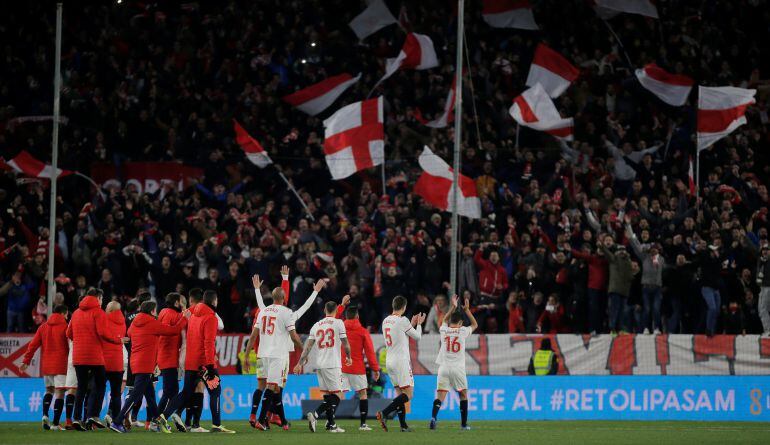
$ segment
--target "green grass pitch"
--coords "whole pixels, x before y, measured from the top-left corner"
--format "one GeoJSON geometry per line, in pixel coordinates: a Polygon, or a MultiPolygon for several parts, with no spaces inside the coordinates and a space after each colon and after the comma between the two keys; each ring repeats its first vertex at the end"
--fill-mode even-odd
{"type": "MultiPolygon", "coordinates": [[[[472,431],[460,431],[458,422],[440,422],[438,431],[429,431],[426,422],[412,422],[413,433],[402,433],[392,428],[388,434],[378,428],[371,432],[358,432],[356,421],[344,420],[338,423],[348,431],[342,435],[323,432],[311,433],[303,421],[294,421],[290,432],[274,429],[268,432],[255,431],[244,421],[225,421],[226,427],[237,430],[235,435],[178,433],[166,434],[136,431],[121,435],[109,431],[87,432],[64,431],[60,432],[42,431],[39,423],[0,423],[0,444],[134,444],[139,443],[147,445],[173,444],[250,445],[261,442],[280,445],[351,444],[405,445],[410,444],[428,445],[449,443],[482,445],[489,444],[557,444],[562,445],[585,444],[644,444],[651,445],[674,444],[767,444],[770,433],[770,423],[714,422],[557,421],[542,422],[538,421],[515,422],[511,421],[472,422],[472,431]]],[[[397,427],[397,422],[391,422],[390,426],[397,427]]]]}

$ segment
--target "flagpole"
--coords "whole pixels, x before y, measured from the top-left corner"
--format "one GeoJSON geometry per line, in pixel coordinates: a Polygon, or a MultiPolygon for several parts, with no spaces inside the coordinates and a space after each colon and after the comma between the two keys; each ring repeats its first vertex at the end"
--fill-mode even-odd
{"type": "Polygon", "coordinates": [[[58,178],[58,145],[60,110],[61,70],[61,51],[62,3],[57,3],[56,10],[55,68],[54,77],[53,127],[52,136],[52,171],[50,179],[51,188],[50,193],[49,228],[48,251],[47,301],[47,314],[50,316],[53,310],[53,301],[55,293],[54,270],[54,257],[56,238],[55,234],[57,186],[58,178]]]}
{"type": "Polygon", "coordinates": [[[616,40],[625,57],[627,62],[630,69],[633,70],[633,66],[630,58],[627,53],[623,44],[619,37],[615,32],[607,20],[603,19],[602,20],[612,35],[616,40]]]}
{"type": "Polygon", "coordinates": [[[699,205],[698,200],[699,202],[700,186],[699,178],[700,176],[700,166],[699,168],[700,162],[700,151],[696,146],[696,177],[695,181],[696,191],[696,208],[699,209],[699,205]]]}
{"type": "Polygon", "coordinates": [[[460,152],[462,137],[462,81],[464,25],[464,0],[458,0],[457,21],[456,65],[455,70],[455,111],[454,134],[453,182],[451,202],[452,202],[451,237],[451,243],[449,247],[450,261],[450,298],[457,293],[457,248],[459,231],[458,204],[460,161],[460,152]]]}
{"type": "Polygon", "coordinates": [[[385,163],[385,159],[383,159],[383,161],[381,165],[381,169],[382,189],[382,196],[386,196],[387,195],[386,188],[386,180],[385,163]]]}
{"type": "Polygon", "coordinates": [[[292,192],[303,207],[307,215],[311,220],[311,221],[315,221],[314,218],[307,205],[304,201],[300,196],[297,191],[294,187],[288,180],[282,172],[276,168],[281,179],[285,182],[287,186],[292,192]]]}

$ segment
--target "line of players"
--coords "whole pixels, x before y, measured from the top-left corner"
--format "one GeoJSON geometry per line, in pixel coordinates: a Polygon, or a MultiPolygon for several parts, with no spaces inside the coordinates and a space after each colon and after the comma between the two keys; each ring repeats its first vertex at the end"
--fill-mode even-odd
{"type": "MultiPolygon", "coordinates": [[[[61,430],[60,417],[66,407],[66,429],[86,430],[106,427],[122,434],[129,430],[144,397],[153,430],[171,433],[170,420],[180,432],[209,432],[200,426],[204,387],[208,392],[213,425],[210,432],[235,433],[221,425],[220,398],[220,378],[216,367],[215,338],[223,323],[216,314],[217,296],[213,291],[191,290],[189,310],[183,296],[175,293],[167,295],[165,308],[158,315],[154,301],[142,301],[127,330],[119,305],[112,301],[103,312],[101,290],[91,288],[82,299],[67,325],[67,307],[59,306],[30,342],[23,360],[22,370],[26,369],[37,349],[42,348],[41,373],[44,377],[46,392],[43,401],[43,429],[61,430]],[[104,424],[99,416],[107,382],[111,383],[111,396],[104,424]],[[154,382],[159,374],[163,379],[163,394],[159,407],[155,400],[154,382]],[[130,390],[122,407],[120,397],[126,382],[130,390]],[[177,385],[184,368],[184,385],[181,393],[177,385]],[[52,400],[54,404],[53,426],[48,416],[52,400]],[[181,413],[187,409],[187,420],[182,422],[181,413]]],[[[335,433],[345,432],[334,422],[342,391],[352,390],[359,395],[360,430],[369,432],[366,370],[364,355],[377,381],[380,374],[369,332],[359,323],[356,307],[345,307],[349,297],[345,297],[341,305],[329,301],[325,306],[325,317],[313,326],[304,347],[293,325],[311,306],[327,281],[322,279],[316,283],[312,293],[296,312],[289,309],[288,266],[281,268],[282,285],[271,292],[271,305],[266,305],[260,291],[263,282],[255,275],[252,280],[259,309],[246,351],[258,344],[257,367],[258,386],[253,395],[250,425],[265,432],[272,422],[285,430],[290,429],[283,410],[282,396],[289,372],[289,356],[296,346],[303,351],[294,373],[301,373],[311,350],[316,349],[316,371],[324,399],[317,409],[306,414],[310,430],[315,432],[318,418],[326,416],[326,430],[335,433]],[[255,416],[261,401],[260,415],[255,416]]],[[[383,411],[375,414],[381,426],[387,432],[387,418],[396,412],[402,431],[411,431],[406,422],[406,405],[413,396],[413,381],[408,337],[420,340],[425,314],[415,314],[411,320],[404,317],[408,300],[400,296],[393,300],[393,313],[383,321],[382,332],[387,351],[386,365],[397,395],[383,411]]],[[[465,340],[478,327],[466,301],[460,312],[456,295],[448,312],[439,320],[441,337],[437,391],[430,428],[435,430],[438,413],[448,391],[455,390],[460,394],[462,428],[467,430],[467,381],[465,369],[465,340]],[[463,327],[463,312],[470,319],[471,327],[463,327]]]]}

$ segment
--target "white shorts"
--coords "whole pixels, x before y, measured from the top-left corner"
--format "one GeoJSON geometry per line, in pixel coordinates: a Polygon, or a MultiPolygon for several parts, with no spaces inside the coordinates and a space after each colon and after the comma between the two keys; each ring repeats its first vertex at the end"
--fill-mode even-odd
{"type": "Polygon", "coordinates": [[[341,368],[320,368],[316,370],[319,385],[319,389],[323,392],[334,393],[338,393],[342,391],[342,377],[341,368]]]}
{"type": "Polygon", "coordinates": [[[56,389],[64,389],[66,384],[66,374],[60,374],[56,375],[44,375],[44,384],[46,388],[50,387],[54,387],[56,389]]]}
{"type": "Polygon", "coordinates": [[[352,390],[357,392],[368,388],[368,383],[367,378],[365,374],[354,374],[342,373],[342,387],[343,391],[348,391],[352,390]]]}
{"type": "Polygon", "coordinates": [[[289,362],[288,357],[262,357],[262,364],[265,371],[265,377],[267,384],[274,384],[280,386],[284,385],[288,372],[289,362]]]}
{"type": "Polygon", "coordinates": [[[394,387],[401,388],[406,388],[414,386],[413,376],[410,362],[406,362],[404,363],[392,363],[386,365],[388,374],[394,387]]]}
{"type": "Polygon", "coordinates": [[[68,365],[67,372],[63,389],[77,389],[78,385],[77,382],[77,378],[74,366],[71,362],[68,365]]]}
{"type": "Polygon", "coordinates": [[[452,390],[460,391],[468,389],[466,372],[464,367],[440,365],[439,367],[437,379],[437,391],[448,392],[452,390]]]}

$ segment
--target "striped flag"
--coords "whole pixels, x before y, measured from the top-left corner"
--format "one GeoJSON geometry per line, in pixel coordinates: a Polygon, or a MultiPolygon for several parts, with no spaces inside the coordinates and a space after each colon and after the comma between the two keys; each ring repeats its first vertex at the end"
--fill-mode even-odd
{"type": "Polygon", "coordinates": [[[339,75],[330,77],[322,81],[283,97],[282,100],[287,103],[312,116],[317,115],[333,104],[336,99],[345,91],[360,80],[361,73],[354,77],[347,73],[344,73],[339,75]]]}
{"type": "MultiPolygon", "coordinates": [[[[30,177],[51,179],[54,173],[54,170],[52,166],[37,159],[26,151],[21,151],[17,156],[4,162],[7,167],[17,172],[30,177]]],[[[56,168],[56,177],[67,176],[76,172],[56,168]]]]}
{"type": "Polygon", "coordinates": [[[560,54],[544,44],[540,43],[537,47],[535,53],[526,82],[526,86],[533,86],[539,82],[551,98],[555,98],[559,96],[576,80],[579,75],[579,70],[560,54]]]}
{"type": "Polygon", "coordinates": [[[539,30],[538,26],[535,21],[529,0],[483,0],[482,18],[492,27],[499,28],[513,28],[529,30],[539,30]]]}
{"type": "Polygon", "coordinates": [[[273,163],[272,161],[267,153],[258,141],[251,137],[245,129],[234,119],[234,129],[236,136],[236,141],[241,148],[242,148],[250,162],[256,165],[260,168],[264,168],[273,163]]]}
{"type": "Polygon", "coordinates": [[[665,103],[674,106],[681,106],[685,104],[694,83],[693,79],[683,75],[673,74],[667,72],[653,63],[644,66],[642,69],[637,69],[635,73],[637,78],[642,86],[654,94],[665,103]]]}
{"type": "Polygon", "coordinates": [[[555,106],[540,84],[536,84],[514,99],[514,102],[509,111],[511,116],[521,125],[545,132],[565,141],[570,141],[574,139],[574,124],[572,118],[562,118],[555,106]]]}
{"type": "Polygon", "coordinates": [[[755,103],[756,90],[733,87],[707,87],[699,86],[697,122],[697,147],[698,151],[705,149],[747,122],[745,117],[745,113],[748,106],[755,103]]]}

